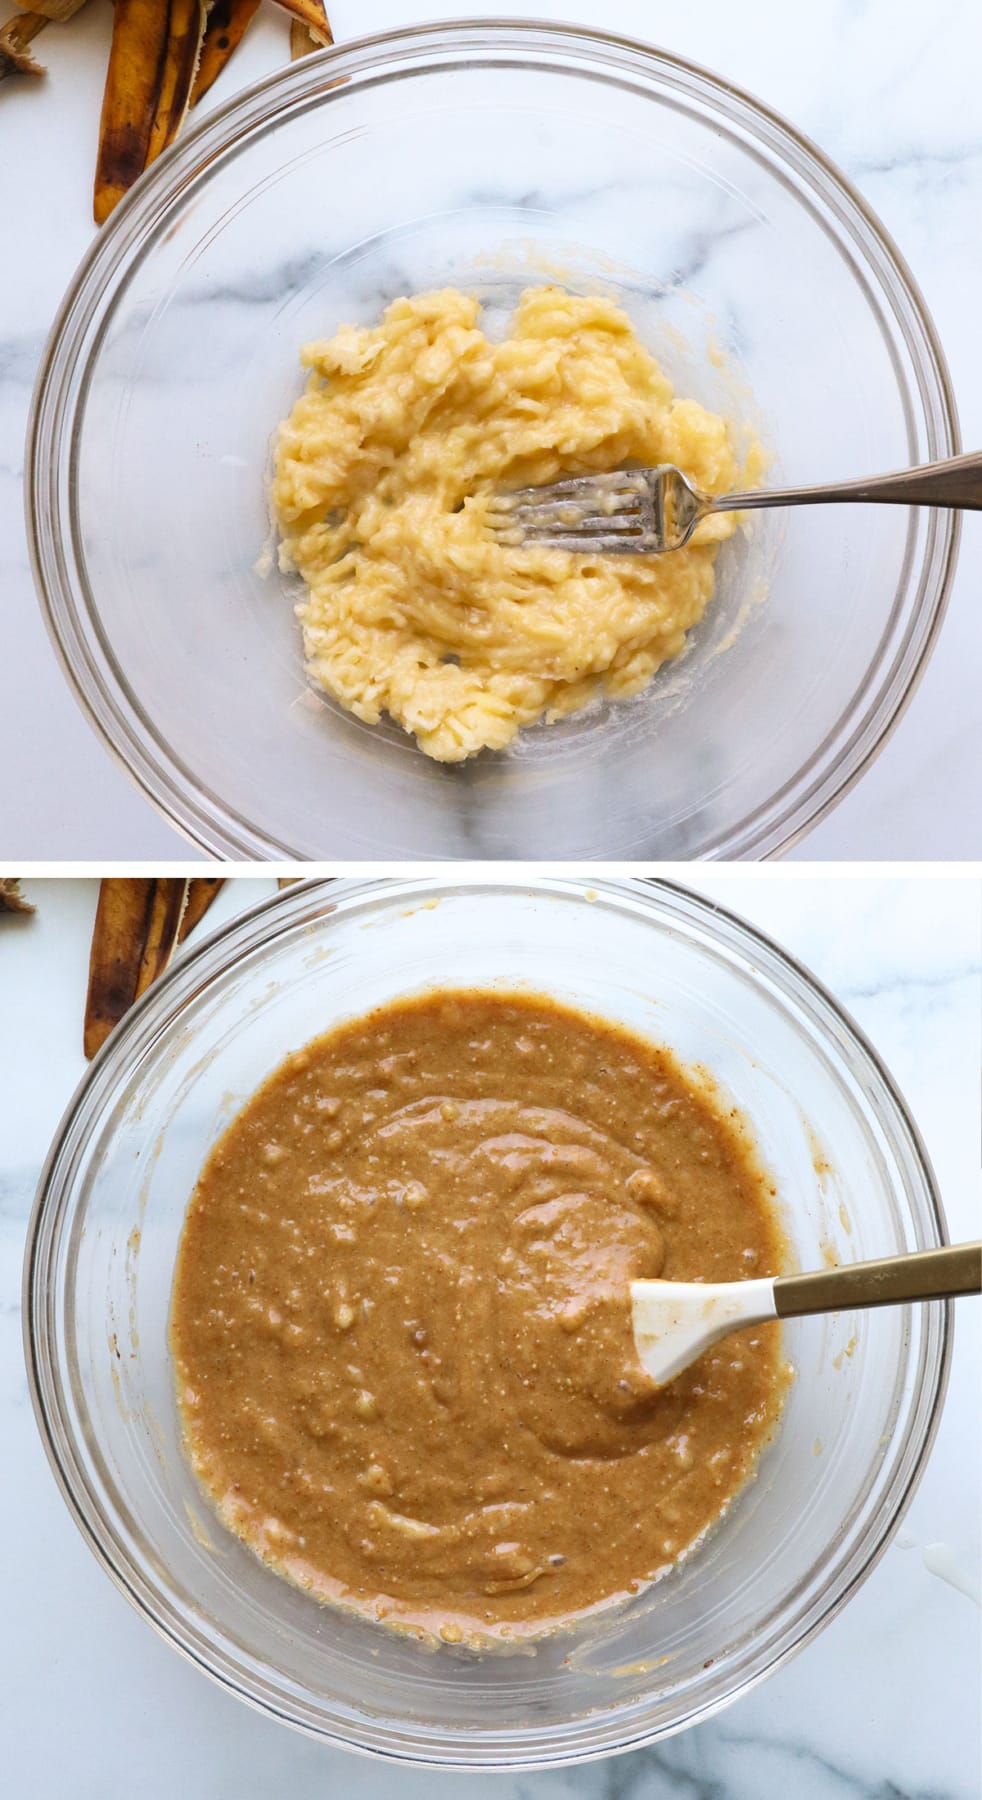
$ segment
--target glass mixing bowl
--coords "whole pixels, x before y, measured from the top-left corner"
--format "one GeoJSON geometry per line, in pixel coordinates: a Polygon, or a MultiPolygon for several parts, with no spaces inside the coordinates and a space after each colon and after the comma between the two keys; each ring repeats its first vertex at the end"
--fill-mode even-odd
{"type": "Polygon", "coordinates": [[[497,331],[524,286],[549,279],[618,298],[679,389],[753,429],[774,455],[768,479],[796,483],[859,475],[944,456],[958,448],[954,408],[938,339],[907,268],[871,212],[820,152],[769,110],[720,79],[656,50],[602,33],[504,21],[424,27],[366,39],[276,73],[192,128],[126,198],[78,271],[42,359],[28,453],[28,505],[37,583],[62,662],[90,718],[148,796],[196,843],[229,858],[756,858],[785,848],[835,801],[869,762],[908,699],[939,625],[954,563],[957,517],[924,509],[837,507],[762,514],[720,552],[717,597],[679,661],[664,667],[644,696],[523,733],[514,748],[451,767],[434,764],[392,723],[370,728],[306,685],[291,581],[256,571],[268,530],[265,490],[271,434],[302,387],[299,346],[347,321],[372,322],[397,294],[453,284],[478,292],[497,331]]]}
{"type": "Polygon", "coordinates": [[[760,1152],[776,1178],[793,1246],[803,1267],[922,1248],[944,1239],[943,1217],[923,1148],[890,1078],[853,1024],[802,969],[748,926],[681,888],[640,882],[500,881],[466,885],[433,879],[303,884],[265,902],[203,943],[146,993],[92,1065],[62,1124],[41,1181],[27,1252],[25,1311],[29,1366],[38,1419],[62,1490],[90,1545],[127,1595],[168,1640],[239,1696],[316,1736],[392,1758],[469,1768],[553,1765],[639,1746],[708,1716],[799,1649],[839,1608],[875,1563],[908,1502],[932,1440],[946,1383],[950,1318],[942,1304],[798,1321],[784,1327],[796,1374],[780,1430],[752,1481],[708,1540],[656,1586],[617,1612],[515,1654],[476,1656],[448,1646],[434,1652],[322,1605],[274,1574],[219,1525],[182,1456],[166,1334],[172,1272],[185,1206],[207,1152],[235,1110],[292,1047],[375,1004],[432,986],[526,985],[630,1025],[709,1071],[753,1123],[760,1152]]]}

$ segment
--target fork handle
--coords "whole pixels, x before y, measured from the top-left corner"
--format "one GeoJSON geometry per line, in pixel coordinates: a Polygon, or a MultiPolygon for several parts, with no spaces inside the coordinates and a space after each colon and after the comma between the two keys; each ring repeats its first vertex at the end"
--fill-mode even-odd
{"type": "Polygon", "coordinates": [[[790,1317],[813,1313],[977,1293],[982,1289],[982,1243],[976,1242],[944,1247],[777,1279],[774,1283],[775,1312],[778,1317],[790,1317]]]}
{"type": "Polygon", "coordinates": [[[912,505],[922,504],[946,508],[982,510],[982,452],[976,452],[882,476],[858,479],[839,484],[735,493],[713,498],[709,511],[716,512],[801,504],[843,502],[882,502],[912,505]]]}

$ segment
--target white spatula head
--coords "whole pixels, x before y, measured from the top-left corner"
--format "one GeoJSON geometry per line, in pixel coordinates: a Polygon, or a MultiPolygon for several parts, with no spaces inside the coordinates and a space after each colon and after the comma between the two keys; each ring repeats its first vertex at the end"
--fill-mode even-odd
{"type": "Polygon", "coordinates": [[[660,1386],[666,1385],[715,1343],[736,1329],[776,1318],[773,1277],[728,1283],[686,1283],[655,1280],[636,1281],[631,1284],[632,1320],[635,1343],[640,1360],[650,1377],[660,1386]]]}
{"type": "Polygon", "coordinates": [[[765,1321],[858,1307],[878,1307],[982,1292],[982,1243],[974,1241],[801,1274],[729,1283],[680,1283],[648,1279],[631,1282],[632,1323],[637,1355],[651,1379],[660,1387],[670,1382],[701,1354],[729,1333],[765,1321]]]}

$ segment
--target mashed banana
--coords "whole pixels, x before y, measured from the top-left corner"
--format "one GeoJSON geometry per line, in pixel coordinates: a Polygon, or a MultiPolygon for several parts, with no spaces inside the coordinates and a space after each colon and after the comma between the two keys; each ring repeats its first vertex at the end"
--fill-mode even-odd
{"type": "Polygon", "coordinates": [[[299,570],[308,591],[299,608],[308,673],[318,685],[369,724],[388,712],[436,760],[451,762],[508,744],[524,724],[571,714],[601,695],[620,699],[640,690],[664,661],[677,655],[713,595],[716,545],[736,528],[733,514],[705,521],[688,547],[665,557],[571,555],[561,550],[504,546],[491,538],[486,503],[493,492],[636,463],[676,462],[704,491],[723,492],[737,484],[738,466],[725,421],[693,401],[674,399],[671,384],[637,338],[626,315],[610,301],[540,285],[523,294],[507,341],[492,343],[481,330],[478,300],[451,289],[394,301],[377,328],[342,327],[334,337],[304,348],[309,384],[278,433],[271,501],[281,536],[280,567],[299,570]]]}

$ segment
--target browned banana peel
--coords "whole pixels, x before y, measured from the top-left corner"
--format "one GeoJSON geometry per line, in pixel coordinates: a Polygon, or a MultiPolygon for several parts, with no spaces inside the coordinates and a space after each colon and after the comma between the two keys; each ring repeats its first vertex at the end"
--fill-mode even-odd
{"type": "Polygon", "coordinates": [[[294,19],[307,28],[316,45],[323,47],[333,44],[333,38],[322,0],[276,0],[276,3],[294,19]]]}
{"type": "Polygon", "coordinates": [[[295,19],[290,20],[290,56],[291,62],[300,59],[321,47],[312,37],[308,27],[295,19]]]}
{"type": "Polygon", "coordinates": [[[24,897],[21,891],[19,878],[9,877],[0,877],[0,912],[4,911],[23,914],[31,914],[36,910],[33,904],[24,897]]]}
{"type": "Polygon", "coordinates": [[[31,6],[21,9],[27,16],[40,15],[49,21],[63,22],[72,17],[85,4],[87,0],[32,0],[31,6]]]}
{"type": "Polygon", "coordinates": [[[23,13],[13,16],[0,30],[0,79],[9,74],[22,73],[40,76],[46,73],[45,67],[34,59],[29,50],[30,42],[50,23],[46,16],[38,12],[23,13]]]}
{"type": "Polygon", "coordinates": [[[187,899],[178,933],[178,944],[183,943],[189,934],[205,915],[224,884],[223,879],[212,879],[201,878],[189,880],[187,899]]]}
{"type": "Polygon", "coordinates": [[[194,107],[209,90],[225,66],[240,42],[259,7],[260,0],[215,0],[209,11],[198,65],[191,91],[189,105],[194,107]]]}
{"type": "Polygon", "coordinates": [[[41,13],[18,13],[15,18],[9,18],[0,32],[0,82],[6,76],[41,76],[48,73],[43,64],[33,60],[29,46],[50,21],[41,13]]]}
{"type": "Polygon", "coordinates": [[[176,945],[189,887],[186,879],[106,878],[101,883],[90,955],[89,980],[84,1027],[84,1053],[91,1059],[138,996],[164,971],[176,945]]]}
{"type": "Polygon", "coordinates": [[[207,13],[207,0],[115,0],[111,51],[103,100],[94,200],[94,217],[102,223],[144,169],[176,136],[186,113],[199,57],[207,13]]]}
{"type": "Polygon", "coordinates": [[[33,40],[50,22],[67,20],[85,4],[87,0],[36,0],[30,8],[23,8],[0,29],[0,79],[10,73],[45,74],[46,68],[32,57],[28,47],[33,40]]]}
{"type": "Polygon", "coordinates": [[[148,165],[175,139],[185,118],[202,45],[207,15],[207,0],[170,0],[170,32],[147,159],[148,165]]]}
{"type": "Polygon", "coordinates": [[[309,26],[295,17],[291,18],[290,37],[291,61],[298,60],[318,49],[334,42],[331,29],[322,0],[315,0],[323,17],[322,34],[319,38],[313,34],[309,26]]]}

